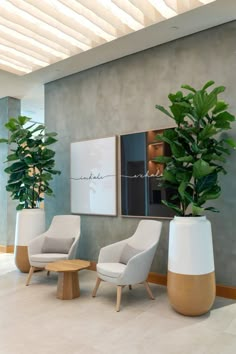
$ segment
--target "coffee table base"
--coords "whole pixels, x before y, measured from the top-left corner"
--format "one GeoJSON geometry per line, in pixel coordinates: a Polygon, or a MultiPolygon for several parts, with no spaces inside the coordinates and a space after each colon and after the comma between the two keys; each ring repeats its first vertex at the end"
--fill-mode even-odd
{"type": "Polygon", "coordinates": [[[79,285],[78,272],[76,271],[70,272],[66,271],[68,272],[59,272],[58,276],[57,293],[57,298],[63,300],[70,300],[76,298],[80,296],[80,290],[79,285]]]}

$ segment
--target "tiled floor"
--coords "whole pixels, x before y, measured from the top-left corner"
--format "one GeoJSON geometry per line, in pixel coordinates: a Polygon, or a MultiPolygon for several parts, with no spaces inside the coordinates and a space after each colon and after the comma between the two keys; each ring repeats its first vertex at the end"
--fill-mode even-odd
{"type": "Polygon", "coordinates": [[[65,301],[55,299],[57,278],[53,273],[48,279],[45,272],[39,272],[35,274],[29,287],[25,286],[26,275],[15,269],[12,255],[0,254],[0,354],[116,354],[131,354],[136,353],[153,354],[236,354],[236,303],[230,300],[217,298],[213,309],[209,314],[195,318],[184,317],[174,312],[169,306],[165,287],[151,285],[156,300],[150,301],[143,286],[137,286],[131,291],[124,288],[121,311],[116,314],[115,309],[116,292],[114,287],[105,283],[101,285],[96,298],[92,298],[91,294],[95,281],[96,273],[91,271],[80,271],[80,277],[81,297],[76,299],[65,301]]]}

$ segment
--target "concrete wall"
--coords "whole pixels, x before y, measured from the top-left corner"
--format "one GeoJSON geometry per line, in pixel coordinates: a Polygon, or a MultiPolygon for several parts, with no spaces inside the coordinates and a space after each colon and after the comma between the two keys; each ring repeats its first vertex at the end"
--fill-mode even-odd
{"type": "MultiPolygon", "coordinates": [[[[6,193],[5,187],[9,176],[3,171],[7,166],[5,162],[9,151],[9,148],[7,144],[0,144],[0,245],[13,245],[14,243],[15,226],[16,214],[16,204],[10,197],[9,193],[6,193]]],[[[21,106],[20,105],[20,100],[14,98],[7,97],[0,99],[0,138],[8,138],[8,132],[4,125],[8,121],[9,117],[15,117],[20,115],[21,106]]]]}
{"type": "MultiPolygon", "coordinates": [[[[155,108],[156,103],[164,105],[168,104],[167,96],[169,92],[176,92],[184,82],[199,88],[207,81],[211,79],[215,80],[217,85],[225,85],[227,89],[223,96],[230,104],[232,112],[236,113],[236,46],[235,42],[236,34],[236,21],[132,55],[50,83],[45,86],[45,108],[46,124],[50,130],[56,130],[59,134],[59,141],[55,146],[57,153],[56,157],[57,167],[62,171],[62,175],[54,179],[53,186],[56,197],[47,201],[46,208],[49,222],[54,214],[70,213],[69,164],[70,158],[69,154],[70,142],[122,134],[132,132],[168,127],[172,125],[172,121],[158,112],[155,108]]],[[[213,204],[221,210],[221,214],[209,214],[213,229],[217,282],[236,286],[236,239],[235,235],[236,225],[236,185],[235,181],[236,169],[236,151],[228,160],[227,165],[228,175],[222,178],[222,197],[213,204]]],[[[140,220],[135,218],[82,216],[82,236],[78,256],[86,259],[97,260],[100,247],[131,235],[140,220]]],[[[159,247],[151,270],[165,274],[167,266],[168,230],[169,222],[164,220],[163,230],[159,247]]],[[[236,124],[230,133],[236,139],[236,124]]]]}

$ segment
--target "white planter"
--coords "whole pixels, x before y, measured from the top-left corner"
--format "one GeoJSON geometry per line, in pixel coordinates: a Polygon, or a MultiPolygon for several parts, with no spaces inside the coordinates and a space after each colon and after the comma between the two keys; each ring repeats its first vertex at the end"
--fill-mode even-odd
{"type": "Polygon", "coordinates": [[[45,231],[45,211],[42,209],[24,209],[17,212],[16,222],[15,237],[15,261],[16,265],[20,271],[24,272],[28,272],[30,268],[28,257],[28,250],[27,248],[30,240],[39,235],[45,231]]]}
{"type": "Polygon", "coordinates": [[[204,215],[201,217],[175,217],[170,224],[169,244],[168,267],[168,294],[172,307],[177,311],[185,315],[195,316],[208,312],[214,302],[215,296],[215,284],[214,261],[212,239],[211,225],[204,215]]]}

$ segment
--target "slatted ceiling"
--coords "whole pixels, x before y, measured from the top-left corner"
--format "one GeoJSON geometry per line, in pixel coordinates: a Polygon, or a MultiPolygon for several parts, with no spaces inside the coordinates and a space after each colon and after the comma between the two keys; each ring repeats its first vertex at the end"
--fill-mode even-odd
{"type": "Polygon", "coordinates": [[[90,49],[90,44],[86,43],[86,38],[92,38],[87,35],[93,36],[93,32],[89,33],[85,30],[81,29],[82,26],[77,27],[75,23],[73,23],[73,27],[70,17],[69,20],[65,15],[61,15],[51,6],[49,9],[46,5],[47,0],[42,0],[42,2],[45,2],[45,9],[41,11],[40,6],[41,1],[34,0],[34,6],[29,1],[17,0],[6,0],[11,2],[10,7],[12,12],[17,13],[26,21],[25,26],[27,27],[31,27],[36,25],[38,32],[47,37],[48,34],[54,34],[54,40],[57,41],[61,37],[65,38],[68,42],[68,46],[72,42],[79,47],[84,46],[83,50],[90,49]],[[68,26],[71,31],[74,27],[76,29],[72,35],[68,34],[67,28],[68,26]],[[61,24],[67,24],[65,26],[61,26],[61,24]],[[77,40],[77,32],[79,37],[77,40]],[[20,9],[17,9],[19,5],[20,9]],[[42,33],[46,31],[46,34],[42,33]]]}
{"type": "Polygon", "coordinates": [[[0,69],[19,75],[23,75],[97,46],[115,39],[119,37],[153,24],[172,17],[196,7],[201,6],[215,0],[0,0],[0,69]]]}
{"type": "Polygon", "coordinates": [[[98,3],[106,8],[115,16],[120,18],[123,23],[124,23],[134,31],[136,31],[142,29],[144,26],[139,23],[136,19],[125,11],[119,6],[116,5],[114,1],[108,0],[97,0],[98,3]]]}
{"type": "Polygon", "coordinates": [[[59,0],[65,5],[70,6],[70,7],[76,14],[80,14],[81,15],[92,23],[97,26],[105,32],[113,36],[112,40],[113,39],[117,38],[117,30],[115,26],[110,22],[105,21],[105,20],[94,12],[77,1],[75,0],[59,0]]]}
{"type": "Polygon", "coordinates": [[[173,17],[177,15],[177,12],[172,9],[172,8],[168,6],[164,0],[149,0],[149,1],[154,8],[160,12],[163,17],[167,19],[173,17]]]}
{"type": "Polygon", "coordinates": [[[165,19],[160,13],[160,12],[155,9],[150,3],[149,1],[137,0],[128,0],[134,5],[144,14],[147,25],[150,25],[161,21],[165,19]]]}
{"type": "Polygon", "coordinates": [[[130,16],[136,21],[144,27],[145,25],[145,18],[143,13],[135,6],[130,2],[129,1],[117,0],[113,0],[113,3],[122,10],[130,16]]]}
{"type": "Polygon", "coordinates": [[[15,49],[8,46],[4,45],[0,43],[0,52],[1,54],[6,56],[6,57],[10,56],[11,58],[16,60],[20,62],[22,62],[22,64],[31,65],[37,65],[40,67],[44,67],[51,63],[49,63],[45,61],[39,60],[38,59],[21,52],[20,52],[15,49]]]}
{"type": "MultiPolygon", "coordinates": [[[[40,34],[37,33],[37,25],[35,25],[31,26],[31,29],[24,27],[24,22],[21,21],[20,17],[18,21],[19,24],[9,21],[9,16],[6,17],[8,17],[7,21],[5,18],[0,18],[0,24],[5,27],[14,31],[21,34],[27,38],[33,38],[40,43],[47,45],[50,49],[51,47],[55,50],[59,52],[63,52],[66,56],[70,56],[70,52],[66,47],[67,43],[65,39],[63,38],[59,38],[56,44],[55,41],[55,36],[49,32],[43,33],[43,31],[42,30],[40,34]]],[[[74,46],[74,50],[76,51],[78,47],[74,46]]],[[[13,36],[13,32],[11,32],[12,34],[13,36]]]]}

